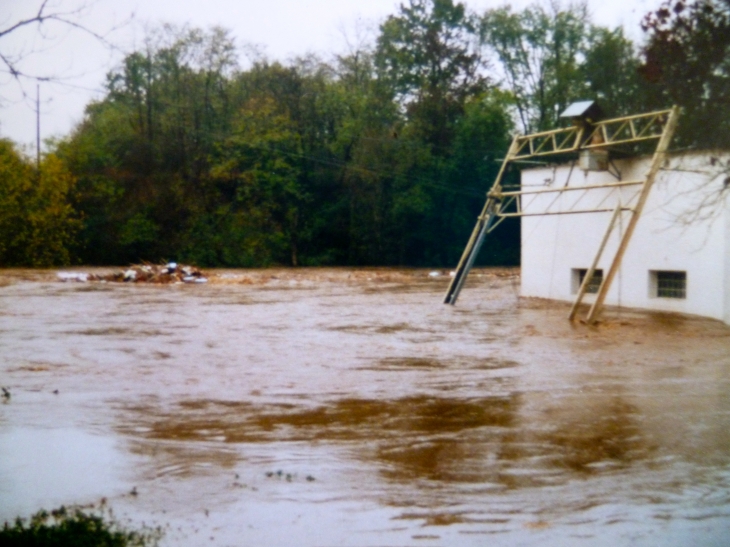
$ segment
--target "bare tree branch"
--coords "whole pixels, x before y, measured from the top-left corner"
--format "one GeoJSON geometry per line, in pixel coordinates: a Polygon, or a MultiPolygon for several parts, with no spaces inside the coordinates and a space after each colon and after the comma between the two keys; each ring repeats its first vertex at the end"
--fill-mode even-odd
{"type": "Polygon", "coordinates": [[[696,156],[678,157],[675,164],[663,170],[672,173],[679,174],[679,180],[680,188],[665,205],[670,206],[673,210],[673,219],[675,223],[685,226],[712,222],[723,213],[728,191],[730,190],[730,157],[725,153],[712,154],[706,159],[698,160],[696,156]]]}
{"type": "MultiPolygon", "coordinates": [[[[26,29],[35,27],[38,35],[45,41],[52,40],[45,32],[49,25],[56,25],[69,31],[79,32],[87,35],[111,51],[119,51],[108,36],[129,22],[124,21],[103,33],[93,29],[81,22],[82,16],[101,0],[86,0],[72,9],[62,9],[55,4],[51,4],[51,0],[42,0],[37,10],[33,15],[8,24],[5,28],[0,28],[0,73],[4,73],[12,77],[21,86],[22,94],[27,95],[22,88],[22,81],[48,82],[61,79],[56,75],[35,73],[23,66],[29,57],[41,53],[42,49],[34,48],[29,51],[21,51],[13,54],[7,51],[7,39],[26,29]]],[[[61,0],[62,3],[74,0],[61,0]]]]}

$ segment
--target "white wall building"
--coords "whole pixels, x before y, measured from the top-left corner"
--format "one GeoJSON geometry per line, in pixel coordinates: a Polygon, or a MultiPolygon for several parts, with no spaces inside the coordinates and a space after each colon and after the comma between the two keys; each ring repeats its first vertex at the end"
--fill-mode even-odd
{"type": "MultiPolygon", "coordinates": [[[[704,152],[670,156],[658,175],[604,304],[693,314],[719,319],[730,325],[730,203],[724,190],[730,182],[726,171],[730,163],[729,155],[704,152]]],[[[522,269],[521,292],[522,296],[574,301],[583,276],[594,260],[611,217],[611,212],[560,214],[522,217],[522,269]]],[[[527,169],[522,172],[522,189],[590,185],[617,181],[619,172],[621,180],[642,180],[649,168],[651,157],[615,161],[618,173],[612,174],[608,171],[582,171],[577,164],[527,169]]],[[[557,193],[528,194],[522,197],[523,213],[565,212],[570,210],[600,208],[613,209],[619,201],[624,205],[635,203],[639,185],[557,193]]],[[[631,213],[623,211],[598,264],[595,278],[607,272],[631,213]]],[[[586,294],[582,302],[593,303],[596,294],[586,294]]]]}

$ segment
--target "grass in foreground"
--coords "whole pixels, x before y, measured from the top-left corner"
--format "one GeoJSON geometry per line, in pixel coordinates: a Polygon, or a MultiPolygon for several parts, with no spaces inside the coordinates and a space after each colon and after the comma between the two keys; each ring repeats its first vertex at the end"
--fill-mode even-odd
{"type": "Polygon", "coordinates": [[[86,512],[79,508],[69,509],[62,507],[49,513],[42,510],[31,517],[26,525],[25,519],[17,518],[13,526],[6,522],[0,532],[0,544],[4,547],[150,547],[156,546],[161,535],[160,530],[130,531],[122,529],[111,517],[111,510],[105,515],[86,512]]]}

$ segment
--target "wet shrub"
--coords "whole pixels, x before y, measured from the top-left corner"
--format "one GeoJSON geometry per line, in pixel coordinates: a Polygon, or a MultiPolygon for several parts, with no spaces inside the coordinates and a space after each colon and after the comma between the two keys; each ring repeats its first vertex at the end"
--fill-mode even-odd
{"type": "Polygon", "coordinates": [[[141,532],[124,530],[112,520],[110,514],[105,516],[85,512],[80,509],[68,509],[62,507],[49,513],[42,510],[32,516],[26,526],[25,519],[17,518],[12,526],[6,522],[0,532],[0,545],[7,547],[148,547],[157,544],[160,534],[159,530],[141,532]]]}

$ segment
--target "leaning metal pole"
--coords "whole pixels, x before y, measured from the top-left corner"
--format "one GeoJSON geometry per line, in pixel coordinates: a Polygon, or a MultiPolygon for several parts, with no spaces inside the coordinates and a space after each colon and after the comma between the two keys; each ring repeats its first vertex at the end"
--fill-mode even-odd
{"type": "Polygon", "coordinates": [[[619,201],[610,220],[607,228],[605,232],[597,253],[591,266],[586,273],[568,317],[572,321],[575,317],[583,297],[586,293],[589,285],[597,268],[598,263],[605,248],[610,236],[613,231],[615,224],[622,211],[622,207],[619,201]]]}
{"type": "Polygon", "coordinates": [[[678,107],[674,106],[671,110],[664,130],[658,144],[637,203],[632,211],[627,228],[623,236],[607,274],[604,278],[586,320],[587,324],[594,324],[601,309],[612,281],[620,267],[623,256],[628,245],[661,165],[664,160],[677,124],[679,113],[678,107]]]}
{"type": "Polygon", "coordinates": [[[497,210],[500,204],[490,197],[487,201],[484,210],[485,212],[480,216],[470,239],[469,244],[465,250],[448,289],[444,302],[453,305],[456,301],[468,274],[472,267],[482,245],[486,235],[494,223],[494,221],[497,217],[497,210]]]}
{"type": "Polygon", "coordinates": [[[500,210],[501,203],[493,195],[501,189],[501,181],[508,165],[515,153],[519,136],[515,136],[506,155],[499,172],[489,192],[484,206],[462,255],[446,293],[443,303],[454,305],[465,282],[467,276],[475,261],[486,235],[492,226],[500,210]]]}

